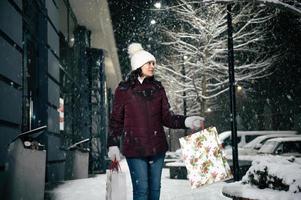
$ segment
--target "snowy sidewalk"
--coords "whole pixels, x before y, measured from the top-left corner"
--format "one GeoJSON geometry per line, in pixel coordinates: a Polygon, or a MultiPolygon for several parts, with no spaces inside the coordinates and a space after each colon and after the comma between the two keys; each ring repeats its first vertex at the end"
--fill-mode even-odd
{"type": "MultiPolygon", "coordinates": [[[[202,199],[211,200],[225,200],[230,199],[223,196],[221,192],[224,183],[217,183],[207,186],[202,187],[198,189],[191,189],[188,180],[169,179],[169,170],[165,168],[163,170],[161,186],[161,200],[198,200],[202,199]]],[[[48,191],[48,194],[52,197],[51,200],[75,200],[73,199],[82,200],[105,200],[106,176],[104,173],[95,177],[86,179],[82,179],[67,181],[57,187],[51,191],[48,191]]],[[[130,177],[127,166],[126,162],[122,160],[121,165],[122,170],[127,172],[127,198],[124,200],[132,200],[132,190],[130,177]]]]}

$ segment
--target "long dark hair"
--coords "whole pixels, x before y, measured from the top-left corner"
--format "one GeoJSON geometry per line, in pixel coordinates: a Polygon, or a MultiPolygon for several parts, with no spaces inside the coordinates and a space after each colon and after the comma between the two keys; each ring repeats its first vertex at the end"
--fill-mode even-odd
{"type": "MultiPolygon", "coordinates": [[[[138,76],[142,77],[141,76],[143,75],[141,67],[137,69],[130,72],[126,77],[125,82],[127,83],[132,87],[134,86],[135,82],[136,81],[138,76]]],[[[150,77],[147,79],[154,80],[154,76],[150,77]]]]}
{"type": "Polygon", "coordinates": [[[142,73],[142,69],[140,68],[137,69],[132,71],[126,76],[125,82],[129,84],[131,87],[134,86],[136,80],[138,76],[142,76],[143,75],[142,73]]]}
{"type": "Polygon", "coordinates": [[[143,75],[141,67],[137,69],[132,71],[127,75],[126,80],[127,81],[131,82],[136,80],[139,75],[141,77],[143,75]]]}

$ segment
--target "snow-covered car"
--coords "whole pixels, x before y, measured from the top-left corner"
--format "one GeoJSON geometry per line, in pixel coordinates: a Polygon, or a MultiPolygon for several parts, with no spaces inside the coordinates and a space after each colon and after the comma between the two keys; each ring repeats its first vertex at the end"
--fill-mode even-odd
{"type": "Polygon", "coordinates": [[[245,146],[238,148],[238,154],[241,155],[253,155],[257,154],[258,151],[267,140],[280,137],[291,137],[296,136],[296,134],[284,133],[279,133],[277,134],[272,134],[259,136],[257,137],[253,140],[245,145],[245,146]]]}
{"type": "MultiPolygon", "coordinates": [[[[240,169],[240,173],[241,175],[245,174],[251,165],[253,160],[262,158],[263,157],[267,155],[273,156],[274,155],[287,157],[292,156],[297,157],[301,157],[301,136],[299,135],[295,135],[297,136],[285,137],[275,138],[267,140],[258,151],[257,154],[253,155],[238,155],[240,169]]],[[[227,158],[229,163],[233,162],[232,161],[232,154],[226,154],[226,158],[227,158]]]]}
{"type": "Polygon", "coordinates": [[[266,141],[258,151],[258,154],[268,154],[286,156],[290,156],[301,157],[301,136],[296,136],[292,137],[285,137],[269,139],[270,140],[266,141]]]}
{"type": "MultiPolygon", "coordinates": [[[[242,147],[257,137],[262,135],[281,134],[297,134],[297,131],[289,130],[285,131],[271,130],[266,131],[237,131],[237,137],[238,147],[242,147]]],[[[225,131],[219,134],[219,139],[222,145],[225,149],[230,148],[232,143],[231,131],[225,131]]]]}

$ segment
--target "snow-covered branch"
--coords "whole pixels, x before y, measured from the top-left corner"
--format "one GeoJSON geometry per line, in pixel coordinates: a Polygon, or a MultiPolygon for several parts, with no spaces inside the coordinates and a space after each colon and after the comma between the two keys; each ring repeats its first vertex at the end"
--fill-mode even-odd
{"type": "Polygon", "coordinates": [[[252,2],[264,4],[287,11],[291,12],[299,16],[301,16],[301,3],[297,0],[202,0],[203,2],[207,4],[218,3],[237,3],[252,2]]]}
{"type": "MultiPolygon", "coordinates": [[[[213,4],[205,6],[200,2],[185,0],[179,0],[178,5],[169,8],[169,12],[174,14],[174,18],[179,26],[173,27],[162,27],[161,30],[166,36],[166,41],[161,44],[168,46],[169,52],[169,56],[164,65],[158,66],[158,74],[166,82],[170,97],[178,98],[182,95],[189,105],[189,114],[201,114],[209,107],[213,106],[218,96],[222,94],[228,90],[228,72],[227,19],[226,21],[227,11],[226,6],[218,4],[213,4]]],[[[266,23],[274,17],[273,13],[267,11],[266,7],[257,7],[252,3],[247,4],[238,4],[234,6],[235,12],[232,13],[234,30],[233,29],[234,50],[236,58],[235,65],[236,80],[240,82],[245,82],[270,75],[272,70],[270,69],[273,58],[266,58],[260,43],[263,43],[267,37],[264,31],[262,24],[266,23]]]]}

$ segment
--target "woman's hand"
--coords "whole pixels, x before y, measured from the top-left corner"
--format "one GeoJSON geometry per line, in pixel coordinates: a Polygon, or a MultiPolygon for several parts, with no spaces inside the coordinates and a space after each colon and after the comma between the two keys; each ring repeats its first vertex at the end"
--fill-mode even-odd
{"type": "Polygon", "coordinates": [[[109,146],[108,157],[111,158],[109,159],[113,161],[115,160],[120,161],[121,157],[119,148],[116,146],[111,146],[110,148],[109,146]]]}
{"type": "Polygon", "coordinates": [[[191,117],[187,117],[185,120],[185,125],[187,128],[194,129],[200,129],[203,125],[203,123],[205,119],[203,117],[197,116],[189,116],[191,117]]]}

